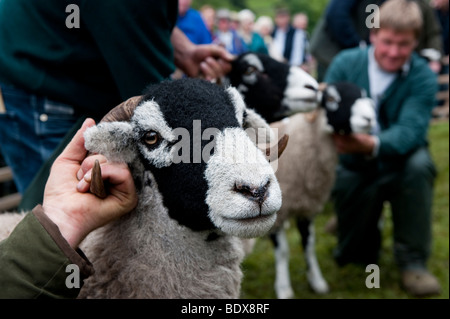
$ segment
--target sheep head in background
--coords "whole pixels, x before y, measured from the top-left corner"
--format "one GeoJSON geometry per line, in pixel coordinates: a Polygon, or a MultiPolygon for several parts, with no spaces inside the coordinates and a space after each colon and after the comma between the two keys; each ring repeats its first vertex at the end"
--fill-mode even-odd
{"type": "Polygon", "coordinates": [[[349,82],[337,82],[328,84],[322,83],[319,93],[320,106],[325,109],[327,120],[330,130],[338,134],[363,133],[370,134],[376,128],[377,122],[375,110],[375,105],[373,100],[367,97],[366,92],[358,86],[349,82]]]}
{"type": "Polygon", "coordinates": [[[255,109],[264,119],[270,123],[299,112],[308,112],[317,108],[318,83],[314,78],[302,69],[277,61],[269,56],[264,54],[254,53],[244,53],[236,58],[232,64],[232,71],[226,76],[232,86],[236,87],[243,96],[247,107],[255,109]]]}
{"type": "Polygon", "coordinates": [[[112,111],[96,126],[91,128],[85,133],[86,147],[89,151],[104,154],[109,160],[125,162],[130,166],[138,190],[143,197],[146,187],[156,187],[161,194],[169,216],[180,224],[196,231],[216,229],[227,234],[243,237],[255,237],[265,234],[274,224],[277,212],[281,205],[281,192],[273,170],[265,156],[248,136],[242,127],[263,128],[270,132],[268,124],[252,110],[247,109],[239,93],[233,88],[224,89],[202,80],[184,79],[164,82],[149,87],[145,95],[139,100],[130,100],[112,111]]]}

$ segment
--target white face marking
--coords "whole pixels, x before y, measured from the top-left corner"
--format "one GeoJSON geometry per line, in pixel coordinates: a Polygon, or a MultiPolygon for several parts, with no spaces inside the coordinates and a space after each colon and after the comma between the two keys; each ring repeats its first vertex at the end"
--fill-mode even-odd
{"type": "Polygon", "coordinates": [[[287,80],[287,86],[282,103],[285,106],[289,108],[289,115],[299,112],[308,112],[316,109],[318,105],[317,100],[317,95],[318,83],[313,77],[304,71],[297,67],[291,67],[289,73],[287,80]],[[309,85],[312,89],[305,87],[309,85]]]}
{"type": "Polygon", "coordinates": [[[237,88],[240,93],[242,94],[248,91],[248,87],[241,83],[237,88]]]}
{"type": "Polygon", "coordinates": [[[209,207],[209,217],[216,227],[227,234],[247,238],[262,236],[270,230],[276,219],[276,212],[281,208],[281,191],[272,168],[261,151],[251,141],[243,130],[239,128],[228,128],[216,135],[216,149],[207,164],[205,175],[208,185],[206,201],[209,207]],[[236,191],[236,185],[246,185],[251,188],[260,188],[266,186],[265,200],[260,204],[256,201],[251,199],[236,191]]]}
{"type": "Polygon", "coordinates": [[[264,68],[262,63],[256,55],[252,54],[247,54],[249,55],[244,56],[243,60],[252,66],[256,67],[260,72],[264,72],[264,68]]]}
{"type": "MultiPolygon", "coordinates": [[[[260,72],[264,72],[264,68],[262,63],[256,55],[252,54],[247,54],[249,55],[244,56],[243,61],[247,62],[249,65],[255,68],[260,72]]],[[[243,76],[243,81],[247,83],[252,85],[256,83],[257,81],[257,77],[256,73],[252,73],[247,75],[245,73],[243,76]]]]}
{"type": "Polygon", "coordinates": [[[338,91],[335,86],[331,85],[329,87],[328,85],[327,92],[328,98],[326,102],[326,108],[330,111],[335,111],[339,108],[339,104],[341,101],[341,97],[338,91]]]}
{"type": "MultiPolygon", "coordinates": [[[[163,141],[159,144],[157,148],[150,150],[142,143],[138,143],[140,150],[147,160],[158,168],[169,166],[172,162],[173,157],[168,146],[168,142],[174,142],[176,138],[171,129],[166,122],[158,104],[153,101],[147,101],[137,107],[132,118],[132,125],[140,130],[134,133],[137,134],[147,131],[155,131],[160,135],[163,141]]],[[[138,139],[141,137],[137,136],[134,138],[138,139]]]]}
{"type": "Polygon", "coordinates": [[[244,112],[246,108],[246,106],[242,97],[235,87],[230,87],[226,89],[227,92],[230,96],[232,102],[235,107],[236,117],[241,127],[243,124],[243,120],[244,112]]]}
{"type": "Polygon", "coordinates": [[[361,98],[356,100],[351,109],[351,115],[350,122],[351,128],[353,133],[365,133],[369,134],[375,129],[377,121],[376,116],[375,108],[373,100],[368,98],[361,98]]]}

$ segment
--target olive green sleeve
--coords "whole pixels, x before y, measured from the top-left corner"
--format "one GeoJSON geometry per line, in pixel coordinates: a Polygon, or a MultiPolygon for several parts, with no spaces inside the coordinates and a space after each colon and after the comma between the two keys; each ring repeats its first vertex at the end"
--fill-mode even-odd
{"type": "Polygon", "coordinates": [[[38,205],[32,212],[27,214],[10,235],[0,243],[0,298],[76,298],[83,284],[83,279],[87,278],[93,271],[92,265],[80,250],[73,250],[61,235],[58,228],[45,214],[42,206],[38,205]]]}

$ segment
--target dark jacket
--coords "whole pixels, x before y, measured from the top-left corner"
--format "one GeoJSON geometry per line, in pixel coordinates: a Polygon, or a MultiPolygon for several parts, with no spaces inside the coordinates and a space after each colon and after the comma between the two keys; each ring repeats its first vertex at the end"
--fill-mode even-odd
{"type": "Polygon", "coordinates": [[[170,76],[174,69],[172,45],[170,41],[172,30],[176,23],[178,8],[176,0],[165,1],[151,0],[75,0],[71,1],[51,0],[1,0],[0,5],[0,82],[16,86],[25,90],[74,107],[78,113],[99,119],[112,107],[132,96],[141,94],[148,84],[160,81],[170,76]],[[78,15],[80,28],[69,28],[66,23],[76,20],[78,15]],[[69,4],[76,5],[79,11],[65,10],[69,4]]]}
{"type": "MultiPolygon", "coordinates": [[[[295,29],[291,26],[289,26],[286,36],[285,44],[284,48],[283,55],[287,62],[288,61],[289,61],[291,57],[293,45],[293,38],[295,33],[295,29]]],[[[277,29],[275,26],[273,33],[272,32],[272,37],[274,37],[276,33],[277,29]]]]}

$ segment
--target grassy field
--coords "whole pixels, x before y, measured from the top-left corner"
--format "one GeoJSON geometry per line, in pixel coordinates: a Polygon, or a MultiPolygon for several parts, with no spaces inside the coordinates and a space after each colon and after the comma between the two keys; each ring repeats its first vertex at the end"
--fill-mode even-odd
{"type": "MultiPolygon", "coordinates": [[[[300,244],[300,237],[293,225],[288,229],[288,238],[291,258],[290,267],[291,279],[296,298],[305,299],[405,299],[411,298],[399,287],[400,276],[393,258],[392,223],[388,206],[383,212],[384,220],[382,250],[381,257],[378,264],[380,269],[380,288],[369,289],[365,285],[366,277],[370,274],[365,272],[365,268],[352,265],[339,268],[332,258],[332,251],[336,244],[336,237],[324,231],[324,227],[329,218],[334,215],[329,204],[321,215],[316,218],[316,244],[317,256],[324,276],[330,287],[330,294],[322,295],[314,294],[309,287],[306,278],[306,266],[300,244]]],[[[431,272],[438,277],[442,286],[442,294],[436,298],[449,299],[449,125],[448,121],[432,123],[429,136],[431,143],[431,151],[438,170],[433,209],[433,252],[428,265],[431,272]]],[[[276,297],[273,287],[274,279],[274,259],[271,241],[267,238],[259,238],[256,243],[253,251],[243,263],[244,278],[242,288],[242,298],[272,299],[276,297]]]]}

